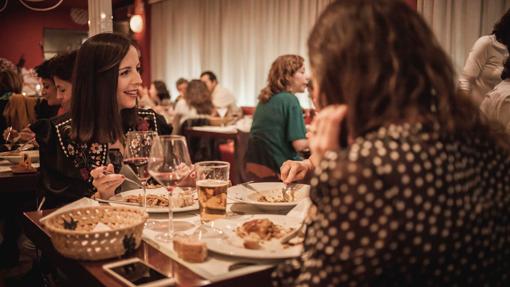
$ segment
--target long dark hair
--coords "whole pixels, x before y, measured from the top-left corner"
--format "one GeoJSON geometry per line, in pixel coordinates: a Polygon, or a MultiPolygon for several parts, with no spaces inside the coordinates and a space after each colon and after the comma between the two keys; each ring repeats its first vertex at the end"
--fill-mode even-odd
{"type": "Polygon", "coordinates": [[[23,83],[23,79],[21,75],[16,70],[6,69],[1,71],[0,72],[0,97],[4,94],[9,92],[18,94],[22,92],[23,83]]]}
{"type": "Polygon", "coordinates": [[[186,90],[184,97],[185,102],[187,103],[189,107],[194,107],[197,111],[198,114],[205,115],[211,115],[214,110],[214,107],[212,101],[211,95],[205,84],[201,80],[195,79],[190,81],[186,90]]]}
{"type": "Polygon", "coordinates": [[[73,96],[71,102],[72,132],[72,138],[84,142],[92,141],[102,143],[112,143],[123,138],[122,120],[117,101],[117,88],[120,63],[127,53],[131,45],[130,40],[120,34],[102,33],[89,38],[80,48],[77,55],[73,77],[73,96]]]}
{"type": "Polygon", "coordinates": [[[162,101],[166,99],[170,100],[171,98],[170,93],[167,88],[165,83],[163,81],[157,80],[153,82],[153,83],[157,93],[157,95],[160,101],[162,101]]]}
{"type": "Polygon", "coordinates": [[[65,81],[70,82],[72,81],[72,76],[73,70],[75,63],[78,50],[73,50],[73,51],[63,54],[56,56],[49,60],[50,72],[52,76],[55,76],[65,81]]]}
{"type": "Polygon", "coordinates": [[[509,50],[510,42],[510,9],[509,9],[494,26],[492,33],[493,34],[494,34],[497,40],[505,45],[509,50]]]}
{"type": "Polygon", "coordinates": [[[392,123],[415,122],[438,125],[441,133],[456,134],[483,133],[489,129],[481,122],[478,109],[469,98],[456,93],[453,68],[449,59],[438,43],[425,21],[403,1],[385,0],[346,0],[336,2],[327,7],[316,23],[308,40],[311,65],[318,84],[321,105],[348,104],[348,125],[351,135],[355,137],[363,135],[369,131],[392,123]]]}
{"type": "Polygon", "coordinates": [[[291,82],[291,78],[299,69],[303,67],[304,63],[304,59],[298,55],[282,55],[277,58],[272,64],[267,78],[267,82],[266,86],[261,91],[258,98],[262,103],[268,102],[272,96],[278,93],[288,91],[288,87],[291,82]]]}

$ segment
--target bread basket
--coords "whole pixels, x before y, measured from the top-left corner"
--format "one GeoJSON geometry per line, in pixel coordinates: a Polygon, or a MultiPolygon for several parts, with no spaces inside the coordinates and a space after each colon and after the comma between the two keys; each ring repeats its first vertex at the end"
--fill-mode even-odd
{"type": "Polygon", "coordinates": [[[43,222],[51,236],[51,240],[56,250],[64,256],[70,258],[80,260],[100,260],[119,256],[129,253],[138,248],[141,242],[144,224],[148,217],[147,213],[143,212],[140,208],[124,206],[94,206],[73,209],[62,212],[49,217],[43,222]],[[98,223],[101,223],[102,228],[98,228],[98,223]]]}

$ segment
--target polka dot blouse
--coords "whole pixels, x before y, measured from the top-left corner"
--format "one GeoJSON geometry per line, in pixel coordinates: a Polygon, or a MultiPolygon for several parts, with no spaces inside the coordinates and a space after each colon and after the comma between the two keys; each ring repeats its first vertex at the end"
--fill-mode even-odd
{"type": "Polygon", "coordinates": [[[316,170],[311,182],[312,188],[311,197],[317,211],[315,216],[308,222],[303,256],[279,265],[272,275],[275,286],[391,286],[419,285],[432,286],[510,286],[509,274],[510,270],[510,161],[506,153],[495,147],[494,143],[478,138],[463,138],[461,142],[450,137],[441,137],[432,128],[428,129],[420,125],[391,125],[357,139],[345,152],[329,152],[316,170]]]}

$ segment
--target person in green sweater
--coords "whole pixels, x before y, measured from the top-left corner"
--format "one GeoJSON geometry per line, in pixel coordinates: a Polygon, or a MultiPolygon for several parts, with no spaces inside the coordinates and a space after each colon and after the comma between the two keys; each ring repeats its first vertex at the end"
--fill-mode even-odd
{"type": "Polygon", "coordinates": [[[258,105],[254,114],[246,156],[246,171],[253,178],[276,178],[282,164],[287,160],[300,160],[299,152],[305,150],[309,145],[305,135],[306,131],[301,107],[297,98],[294,94],[305,91],[308,80],[305,74],[304,59],[297,55],[284,55],[278,57],[272,64],[269,73],[266,87],[260,92],[258,105]]]}

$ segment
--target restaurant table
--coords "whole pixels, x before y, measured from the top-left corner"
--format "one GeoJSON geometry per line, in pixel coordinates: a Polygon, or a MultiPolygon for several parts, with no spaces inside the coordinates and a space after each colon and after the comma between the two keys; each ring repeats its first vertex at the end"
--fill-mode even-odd
{"type": "Polygon", "coordinates": [[[23,193],[34,193],[39,179],[39,172],[31,173],[15,174],[7,169],[11,164],[5,160],[0,160],[0,167],[4,169],[0,173],[0,193],[16,193],[18,194],[23,193]]]}
{"type": "MultiPolygon", "coordinates": [[[[80,286],[126,286],[106,272],[102,268],[103,264],[111,263],[119,260],[119,258],[99,261],[82,261],[65,258],[56,251],[53,246],[49,235],[38,220],[50,213],[54,210],[45,210],[41,211],[25,212],[23,218],[23,225],[25,233],[52,263],[59,268],[75,282],[80,286]]],[[[211,283],[197,275],[184,266],[175,261],[150,245],[143,241],[140,247],[133,255],[133,257],[138,257],[147,262],[163,273],[175,277],[177,281],[177,286],[241,286],[245,287],[256,286],[271,286],[270,276],[272,268],[225,280],[211,283]]]]}

